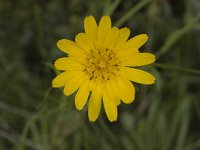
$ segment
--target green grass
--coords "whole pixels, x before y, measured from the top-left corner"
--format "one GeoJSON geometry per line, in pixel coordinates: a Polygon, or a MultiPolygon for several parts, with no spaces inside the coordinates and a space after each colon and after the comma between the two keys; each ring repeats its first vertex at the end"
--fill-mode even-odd
{"type": "Polygon", "coordinates": [[[40,1],[33,0],[9,1],[0,0],[0,150],[24,150],[28,149],[39,150],[77,150],[81,149],[90,150],[96,149],[103,150],[120,149],[133,150],[196,150],[200,149],[200,64],[200,47],[199,43],[200,19],[199,13],[200,7],[200,3],[195,0],[179,0],[175,1],[165,0],[135,0],[131,1],[127,0],[105,0],[99,1],[85,0],[62,0],[40,1]],[[55,60],[65,55],[57,49],[56,42],[62,38],[74,39],[74,36],[79,32],[83,31],[83,21],[85,16],[93,15],[98,19],[104,14],[111,15],[114,24],[119,27],[130,27],[132,36],[142,33],[147,33],[149,36],[149,40],[142,50],[156,54],[157,58],[156,63],[145,68],[157,77],[156,84],[150,86],[136,85],[137,92],[135,102],[129,105],[122,104],[119,108],[119,117],[117,122],[109,123],[103,110],[95,123],[88,122],[87,112],[87,108],[81,112],[77,111],[74,106],[74,95],[68,97],[64,96],[61,89],[51,89],[51,82],[58,72],[55,71],[52,65],[55,60]]]}

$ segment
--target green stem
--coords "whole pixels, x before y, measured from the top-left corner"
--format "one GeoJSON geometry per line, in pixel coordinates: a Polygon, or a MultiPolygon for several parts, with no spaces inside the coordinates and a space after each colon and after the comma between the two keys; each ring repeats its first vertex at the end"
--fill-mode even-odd
{"type": "Polygon", "coordinates": [[[200,17],[200,15],[198,15],[195,17],[188,23],[182,28],[178,30],[177,30],[169,35],[165,43],[161,48],[156,55],[157,55],[157,58],[169,51],[170,48],[188,32],[194,27],[195,27],[196,23],[199,21],[200,17]]]}
{"type": "Polygon", "coordinates": [[[114,13],[121,1],[122,0],[115,0],[110,6],[109,4],[104,13],[104,15],[106,15],[112,16],[113,12],[114,13]]]}
{"type": "Polygon", "coordinates": [[[181,68],[177,66],[166,65],[166,64],[155,63],[153,66],[160,68],[174,70],[182,72],[187,73],[198,75],[200,75],[200,70],[195,69],[181,68]]]}
{"type": "Polygon", "coordinates": [[[47,99],[48,99],[48,95],[49,96],[52,89],[52,87],[49,87],[45,93],[44,97],[40,104],[37,106],[36,105],[36,109],[40,109],[42,105],[44,105],[47,99]]]}
{"type": "Polygon", "coordinates": [[[151,0],[143,0],[131,9],[123,16],[120,18],[122,19],[120,19],[116,22],[115,26],[118,26],[119,27],[134,15],[140,10],[147,5],[150,1],[151,0]]]}

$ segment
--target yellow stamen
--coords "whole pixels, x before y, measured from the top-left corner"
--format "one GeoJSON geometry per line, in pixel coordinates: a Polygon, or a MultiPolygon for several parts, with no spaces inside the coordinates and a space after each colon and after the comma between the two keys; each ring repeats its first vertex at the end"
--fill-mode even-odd
{"type": "Polygon", "coordinates": [[[85,66],[86,66],[85,70],[86,72],[89,76],[91,80],[99,80],[104,81],[108,80],[112,77],[114,76],[118,76],[119,75],[119,71],[118,67],[119,61],[113,53],[112,50],[108,49],[103,49],[103,48],[99,50],[91,50],[90,56],[87,59],[85,66]]]}

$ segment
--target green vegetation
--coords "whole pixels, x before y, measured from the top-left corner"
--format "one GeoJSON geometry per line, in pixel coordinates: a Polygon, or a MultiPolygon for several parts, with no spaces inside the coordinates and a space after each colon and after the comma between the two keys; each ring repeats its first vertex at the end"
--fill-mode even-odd
{"type": "Polygon", "coordinates": [[[119,150],[123,149],[128,150],[200,150],[200,51],[200,46],[199,42],[200,38],[200,2],[196,0],[90,0],[53,0],[49,1],[39,0],[22,0],[18,1],[4,0],[0,0],[0,119],[0,150],[67,150],[77,150],[81,149],[88,150],[119,150]],[[58,72],[55,71],[52,64],[58,58],[65,55],[57,49],[56,42],[60,39],[64,38],[73,39],[78,32],[83,31],[83,21],[86,15],[93,15],[97,20],[104,14],[111,15],[113,23],[119,27],[130,27],[132,36],[142,33],[147,33],[149,36],[149,40],[142,51],[149,51],[157,55],[157,62],[145,68],[155,75],[157,79],[156,84],[149,86],[135,85],[137,90],[135,102],[129,105],[123,104],[119,106],[119,117],[117,122],[112,123],[108,122],[106,115],[102,112],[96,122],[92,123],[88,121],[87,112],[87,108],[81,112],[76,110],[74,104],[74,96],[68,97],[64,96],[61,89],[51,89],[51,82],[58,72]]]}

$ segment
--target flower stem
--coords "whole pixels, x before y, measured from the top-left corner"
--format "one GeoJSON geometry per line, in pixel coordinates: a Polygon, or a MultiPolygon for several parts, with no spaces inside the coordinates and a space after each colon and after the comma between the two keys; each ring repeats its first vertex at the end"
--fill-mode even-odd
{"type": "Polygon", "coordinates": [[[175,31],[169,35],[165,43],[157,53],[156,56],[157,54],[157,58],[169,51],[170,48],[179,40],[188,32],[195,27],[196,23],[198,23],[199,19],[200,19],[200,15],[198,15],[195,17],[190,21],[182,28],[178,30],[175,31]]]}
{"type": "Polygon", "coordinates": [[[107,15],[112,16],[113,12],[114,13],[121,1],[122,0],[115,0],[114,2],[107,7],[104,13],[104,15],[107,15]]]}
{"type": "Polygon", "coordinates": [[[200,75],[200,70],[195,69],[183,68],[177,66],[173,66],[159,63],[155,63],[153,66],[160,68],[174,70],[182,72],[191,74],[200,75]]]}
{"type": "Polygon", "coordinates": [[[119,27],[129,19],[140,10],[147,5],[150,1],[151,0],[143,0],[131,9],[123,16],[117,21],[115,25],[119,27]]]}

